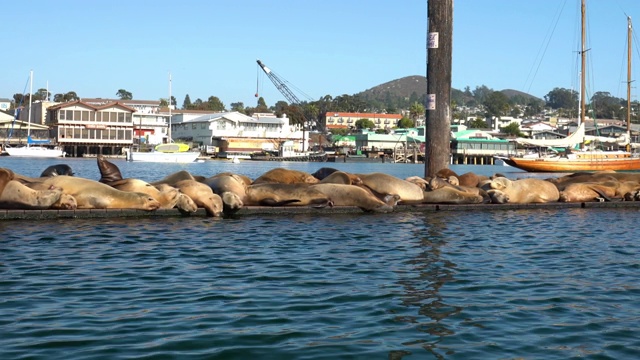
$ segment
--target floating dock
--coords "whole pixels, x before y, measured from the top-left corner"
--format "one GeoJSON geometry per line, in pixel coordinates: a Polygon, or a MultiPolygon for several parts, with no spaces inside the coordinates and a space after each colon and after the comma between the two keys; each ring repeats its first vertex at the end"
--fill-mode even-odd
{"type": "MultiPolygon", "coordinates": [[[[163,209],[151,211],[124,209],[77,209],[75,210],[0,210],[0,220],[32,220],[57,219],[123,218],[190,217],[202,218],[207,216],[203,208],[192,214],[182,214],[178,209],[163,209]]],[[[428,212],[451,211],[476,211],[521,210],[549,210],[575,208],[587,208],[591,209],[604,208],[631,208],[640,209],[640,202],[626,201],[616,202],[577,202],[571,203],[557,202],[537,204],[425,204],[397,205],[393,212],[428,212]]],[[[304,206],[283,206],[279,207],[249,206],[241,209],[233,215],[234,218],[243,217],[274,215],[293,215],[297,214],[314,215],[351,214],[367,214],[358,207],[348,206],[339,206],[323,208],[316,208],[304,206]]]]}

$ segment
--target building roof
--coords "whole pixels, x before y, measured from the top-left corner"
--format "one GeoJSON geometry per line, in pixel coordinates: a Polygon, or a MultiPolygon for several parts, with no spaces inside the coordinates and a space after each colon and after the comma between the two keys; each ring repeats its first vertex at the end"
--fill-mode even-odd
{"type": "Polygon", "coordinates": [[[127,106],[119,102],[113,102],[97,106],[97,105],[87,103],[81,100],[74,101],[66,102],[55,105],[48,108],[50,110],[58,110],[67,107],[79,105],[94,109],[95,110],[101,110],[106,108],[115,107],[119,107],[132,112],[136,112],[137,110],[127,106]]]}
{"type": "Polygon", "coordinates": [[[402,118],[402,115],[398,114],[389,114],[367,113],[361,113],[341,112],[326,112],[325,115],[327,117],[348,117],[371,118],[379,118],[398,119],[398,120],[402,118]]]}

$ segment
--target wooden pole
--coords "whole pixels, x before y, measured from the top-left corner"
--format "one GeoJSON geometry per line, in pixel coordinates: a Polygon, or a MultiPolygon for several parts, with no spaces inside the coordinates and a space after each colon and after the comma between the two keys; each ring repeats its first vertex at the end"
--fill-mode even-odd
{"type": "Polygon", "coordinates": [[[453,0],[430,0],[428,4],[427,64],[427,88],[425,154],[425,177],[431,176],[443,168],[448,168],[450,156],[450,136],[451,112],[450,107],[452,52],[453,18],[453,0]]]}

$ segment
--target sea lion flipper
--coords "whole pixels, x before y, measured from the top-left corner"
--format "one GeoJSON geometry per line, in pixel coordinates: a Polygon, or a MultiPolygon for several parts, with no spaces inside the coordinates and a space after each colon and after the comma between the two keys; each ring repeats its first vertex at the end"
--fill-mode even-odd
{"type": "Polygon", "coordinates": [[[259,204],[262,206],[284,206],[292,203],[299,202],[301,201],[297,199],[290,199],[286,200],[278,201],[272,198],[266,198],[261,200],[260,199],[259,204]]]}

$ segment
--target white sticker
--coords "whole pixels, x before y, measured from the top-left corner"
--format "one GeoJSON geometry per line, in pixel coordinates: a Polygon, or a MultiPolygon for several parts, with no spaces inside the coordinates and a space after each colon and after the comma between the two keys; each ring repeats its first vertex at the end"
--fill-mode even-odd
{"type": "Polygon", "coordinates": [[[432,32],[428,34],[428,47],[429,49],[434,48],[438,48],[439,46],[439,33],[437,32],[432,32]]]}
{"type": "Polygon", "coordinates": [[[436,95],[434,94],[428,94],[427,97],[427,110],[435,110],[436,108],[436,95]]]}

